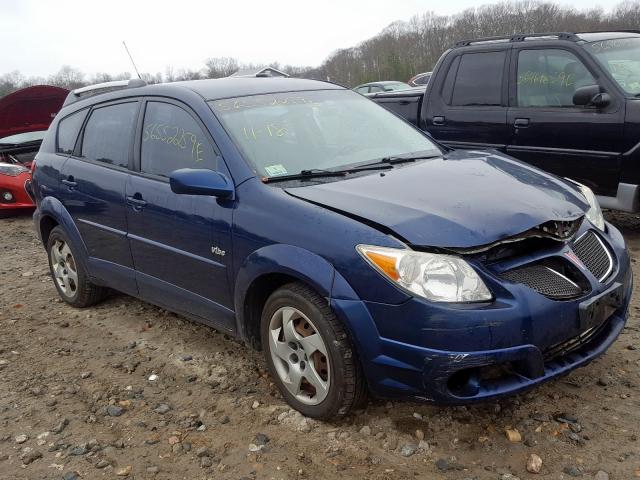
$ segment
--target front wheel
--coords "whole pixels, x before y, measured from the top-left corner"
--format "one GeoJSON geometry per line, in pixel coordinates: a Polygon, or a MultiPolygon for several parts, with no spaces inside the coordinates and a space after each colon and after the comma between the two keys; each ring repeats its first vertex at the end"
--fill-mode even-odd
{"type": "Polygon", "coordinates": [[[264,307],[261,324],[261,338],[268,366],[277,386],[285,399],[292,407],[309,417],[324,419],[345,415],[355,406],[362,402],[366,393],[364,378],[353,348],[344,328],[323,298],[304,284],[292,283],[280,288],[270,296],[264,307]]]}

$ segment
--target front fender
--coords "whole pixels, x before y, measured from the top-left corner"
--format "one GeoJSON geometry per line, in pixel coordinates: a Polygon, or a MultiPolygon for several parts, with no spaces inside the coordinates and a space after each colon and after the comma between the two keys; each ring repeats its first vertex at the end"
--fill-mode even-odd
{"type": "Polygon", "coordinates": [[[276,273],[288,275],[309,285],[330,302],[332,297],[357,300],[357,295],[343,277],[337,272],[332,264],[322,257],[308,250],[296,246],[284,244],[275,244],[261,248],[248,255],[240,267],[236,277],[234,292],[234,302],[236,314],[237,328],[240,338],[246,338],[246,318],[245,304],[250,287],[258,279],[262,276],[276,273]]]}
{"type": "Polygon", "coordinates": [[[34,214],[34,218],[35,226],[38,230],[38,234],[44,245],[46,247],[42,233],[43,221],[45,217],[50,217],[63,227],[66,233],[80,257],[79,259],[86,265],[86,261],[88,257],[88,252],[85,244],[76,225],[71,216],[62,203],[56,197],[46,196],[39,203],[38,208],[34,214]]]}

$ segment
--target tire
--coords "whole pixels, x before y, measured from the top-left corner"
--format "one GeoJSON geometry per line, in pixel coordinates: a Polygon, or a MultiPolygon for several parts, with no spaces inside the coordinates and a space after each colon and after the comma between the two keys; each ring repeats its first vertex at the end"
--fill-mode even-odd
{"type": "Polygon", "coordinates": [[[354,349],[344,327],[336,317],[324,298],[306,285],[297,282],[285,285],[274,292],[266,301],[261,318],[261,337],[263,349],[270,372],[279,390],[289,405],[306,416],[323,420],[344,416],[363,403],[367,392],[363,373],[354,349]]]}
{"type": "Polygon", "coordinates": [[[50,233],[47,243],[47,253],[52,279],[60,297],[67,303],[78,308],[83,308],[96,304],[105,297],[108,291],[104,288],[91,283],[82,262],[77,261],[78,256],[66,233],[62,227],[56,226],[50,233]]]}

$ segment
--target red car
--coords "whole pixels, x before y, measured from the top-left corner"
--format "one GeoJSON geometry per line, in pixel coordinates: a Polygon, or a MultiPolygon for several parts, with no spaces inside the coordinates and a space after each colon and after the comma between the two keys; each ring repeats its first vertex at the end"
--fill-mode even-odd
{"type": "Polygon", "coordinates": [[[0,217],[12,215],[25,210],[32,210],[35,206],[30,191],[32,162],[36,155],[46,131],[37,131],[18,134],[0,139],[0,217]]]}
{"type": "Polygon", "coordinates": [[[29,192],[31,180],[31,165],[49,125],[61,107],[68,93],[66,89],[49,86],[34,86],[17,91],[0,99],[0,217],[12,215],[22,211],[31,211],[35,206],[29,192]]]}

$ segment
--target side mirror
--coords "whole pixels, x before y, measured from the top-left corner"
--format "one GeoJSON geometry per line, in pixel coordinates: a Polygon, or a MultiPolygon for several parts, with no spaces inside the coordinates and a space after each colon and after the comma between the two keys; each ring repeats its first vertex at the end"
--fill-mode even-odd
{"type": "Polygon", "coordinates": [[[593,106],[599,108],[603,108],[611,103],[611,96],[607,93],[601,91],[601,87],[598,85],[590,85],[576,89],[573,96],[573,104],[577,106],[593,106]]]}
{"type": "Polygon", "coordinates": [[[206,169],[192,169],[186,168],[173,171],[170,176],[170,186],[172,191],[177,194],[201,195],[214,196],[220,198],[228,198],[233,194],[234,190],[232,183],[226,176],[218,172],[206,169]]]}

